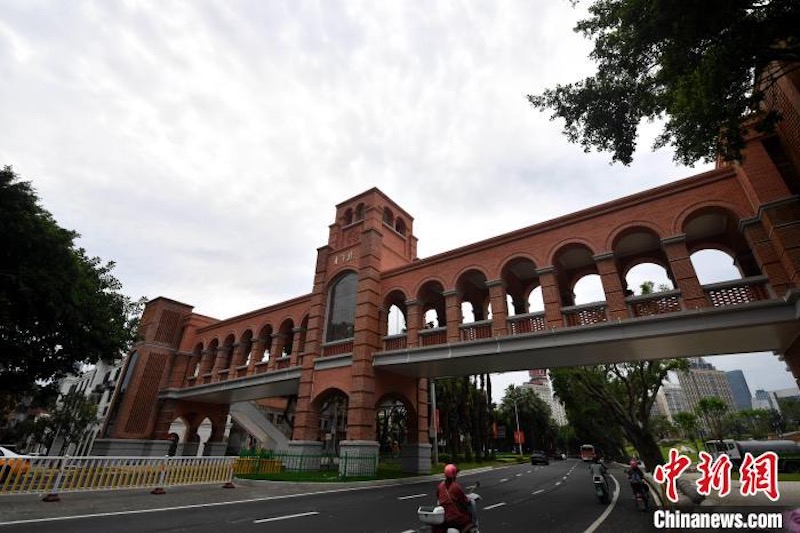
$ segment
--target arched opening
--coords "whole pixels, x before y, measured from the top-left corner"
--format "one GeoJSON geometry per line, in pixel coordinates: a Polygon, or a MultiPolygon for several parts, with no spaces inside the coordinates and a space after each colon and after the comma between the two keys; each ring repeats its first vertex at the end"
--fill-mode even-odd
{"type": "Polygon", "coordinates": [[[411,423],[410,408],[400,399],[396,397],[386,397],[376,404],[376,433],[381,456],[388,459],[398,459],[403,446],[411,441],[413,434],[409,431],[411,423]]]}
{"type": "Polygon", "coordinates": [[[601,283],[598,291],[599,276],[592,252],[586,245],[574,243],[564,246],[556,254],[553,262],[555,269],[558,288],[562,307],[567,307],[589,302],[605,301],[601,283]],[[589,278],[579,285],[579,281],[589,275],[593,275],[597,277],[589,278]]]}
{"type": "Polygon", "coordinates": [[[358,221],[363,220],[364,218],[365,211],[365,207],[363,203],[359,203],[356,207],[355,214],[355,220],[358,221]]]}
{"type": "Polygon", "coordinates": [[[299,354],[303,354],[305,350],[305,346],[307,335],[309,318],[306,314],[301,321],[297,350],[299,354]]]}
{"type": "Polygon", "coordinates": [[[401,218],[397,217],[395,224],[395,230],[402,235],[406,235],[406,225],[405,221],[401,218]]]}
{"type": "Polygon", "coordinates": [[[244,365],[249,365],[252,359],[254,347],[252,338],[253,336],[252,330],[247,329],[243,334],[240,341],[239,352],[239,360],[236,362],[237,366],[244,365]]]}
{"type": "Polygon", "coordinates": [[[421,316],[424,323],[417,325],[421,329],[430,329],[447,327],[446,310],[445,299],[443,294],[444,290],[442,286],[438,281],[430,280],[421,287],[417,298],[420,303],[421,316]]]}
{"type": "MultiPolygon", "coordinates": [[[[686,245],[690,255],[694,258],[695,253],[704,250],[712,249],[724,252],[733,258],[733,262],[738,271],[738,275],[727,279],[738,279],[755,276],[762,274],[745,238],[740,231],[738,226],[739,220],[737,216],[723,208],[706,208],[697,211],[687,218],[684,224],[683,230],[686,236],[686,245]]],[[[711,279],[721,277],[726,272],[722,269],[719,274],[707,275],[711,279]]],[[[727,268],[727,260],[720,263],[719,268],[727,268]]],[[[710,283],[701,280],[701,284],[710,283]]]]}
{"type": "Polygon", "coordinates": [[[384,207],[383,214],[383,223],[388,225],[391,227],[393,227],[394,220],[394,216],[392,212],[388,207],[384,207]]]}
{"type": "Polygon", "coordinates": [[[187,371],[187,377],[193,378],[197,378],[200,372],[200,365],[203,353],[203,343],[198,343],[195,347],[189,360],[189,367],[187,371]]]}
{"type": "Polygon", "coordinates": [[[702,285],[741,279],[742,275],[736,266],[733,259],[729,254],[719,250],[713,249],[702,249],[691,254],[690,258],[699,282],[702,285]]]}
{"type": "Polygon", "coordinates": [[[290,357],[293,352],[294,323],[292,319],[287,319],[282,322],[279,330],[280,346],[280,352],[279,357],[290,357]]]}
{"type": "Polygon", "coordinates": [[[489,315],[490,301],[489,289],[486,283],[486,276],[481,272],[477,270],[469,270],[461,275],[456,284],[457,289],[462,301],[462,323],[481,321],[487,320],[489,315]],[[466,309],[469,315],[464,315],[463,312],[466,309]]]}
{"type": "Polygon", "coordinates": [[[649,291],[650,293],[674,290],[674,283],[670,278],[667,269],[660,265],[655,263],[641,263],[629,269],[625,276],[626,285],[632,294],[626,294],[626,296],[635,295],[641,295],[649,291]],[[644,288],[645,285],[650,288],[644,288]]]}
{"type": "Polygon", "coordinates": [[[343,225],[348,225],[353,223],[353,211],[351,208],[347,208],[345,211],[343,219],[343,225]]]}
{"type": "Polygon", "coordinates": [[[349,271],[338,277],[331,286],[329,293],[328,307],[325,342],[330,342],[352,338],[354,333],[357,287],[358,279],[356,272],[349,271]]]}
{"type": "Polygon", "coordinates": [[[339,444],[342,440],[346,440],[348,407],[348,396],[342,391],[338,389],[333,389],[323,394],[313,403],[318,407],[319,417],[319,429],[318,438],[323,444],[322,450],[323,454],[337,456],[339,455],[339,444]]]}
{"type": "MultiPolygon", "coordinates": [[[[539,289],[537,298],[541,299],[541,292],[537,270],[535,263],[528,258],[516,258],[509,261],[503,268],[501,272],[501,277],[505,285],[508,316],[521,315],[537,311],[531,308],[531,298],[535,289],[539,289]]],[[[543,299],[539,304],[534,297],[535,305],[543,310],[543,299]]]]}
{"type": "Polygon", "coordinates": [[[273,339],[273,329],[271,325],[264,325],[259,332],[259,338],[260,346],[257,346],[258,350],[253,355],[257,362],[265,362],[269,361],[273,339]]]}

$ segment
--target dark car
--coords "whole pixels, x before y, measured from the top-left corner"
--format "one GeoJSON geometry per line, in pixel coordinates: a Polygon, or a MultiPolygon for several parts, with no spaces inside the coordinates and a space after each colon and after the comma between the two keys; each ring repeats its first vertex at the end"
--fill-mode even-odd
{"type": "Polygon", "coordinates": [[[545,452],[537,450],[532,452],[531,459],[531,465],[539,464],[549,465],[549,460],[545,452]]]}

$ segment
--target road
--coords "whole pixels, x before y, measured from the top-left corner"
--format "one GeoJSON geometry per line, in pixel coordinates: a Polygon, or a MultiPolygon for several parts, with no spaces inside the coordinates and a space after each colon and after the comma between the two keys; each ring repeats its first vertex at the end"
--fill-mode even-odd
{"type": "MultiPolygon", "coordinates": [[[[70,499],[76,500],[78,495],[64,494],[61,502],[42,505],[62,508],[42,507],[51,518],[40,520],[34,516],[4,516],[0,500],[0,533],[15,532],[59,533],[112,531],[121,533],[160,532],[222,533],[227,531],[269,533],[312,533],[321,531],[407,533],[427,531],[426,527],[418,521],[416,511],[419,506],[432,504],[436,481],[428,480],[367,487],[315,487],[315,493],[271,495],[268,490],[243,490],[231,497],[234,491],[215,490],[229,500],[208,501],[207,497],[193,501],[185,499],[179,504],[147,494],[130,495],[149,503],[120,509],[98,503],[82,513],[70,505],[70,499]]],[[[458,476],[465,488],[480,480],[478,492],[482,497],[479,507],[481,530],[485,532],[595,532],[599,533],[653,531],[651,512],[637,512],[621,470],[611,468],[611,488],[622,486],[621,495],[609,505],[599,504],[593,492],[587,465],[576,460],[554,461],[545,466],[517,465],[458,476]]],[[[97,494],[98,501],[108,495],[97,494]]]]}

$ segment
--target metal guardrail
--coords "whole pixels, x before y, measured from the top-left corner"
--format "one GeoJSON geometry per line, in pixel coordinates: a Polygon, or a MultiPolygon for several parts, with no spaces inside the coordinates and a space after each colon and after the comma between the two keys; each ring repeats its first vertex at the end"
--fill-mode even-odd
{"type": "Polygon", "coordinates": [[[220,483],[229,484],[233,481],[235,457],[65,457],[36,457],[14,458],[7,471],[0,470],[0,495],[32,493],[47,494],[46,498],[57,499],[58,493],[69,492],[146,488],[154,489],[154,493],[163,493],[166,486],[220,483]]]}

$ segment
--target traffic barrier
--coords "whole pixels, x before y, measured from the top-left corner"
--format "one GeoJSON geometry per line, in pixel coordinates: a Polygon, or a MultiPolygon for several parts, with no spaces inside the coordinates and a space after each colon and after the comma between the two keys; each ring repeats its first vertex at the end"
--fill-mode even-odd
{"type": "Polygon", "coordinates": [[[25,459],[26,467],[8,473],[0,484],[0,494],[45,494],[44,501],[58,501],[60,493],[67,492],[149,488],[155,494],[163,494],[167,486],[222,483],[232,487],[235,457],[65,457],[33,457],[25,459]]]}

